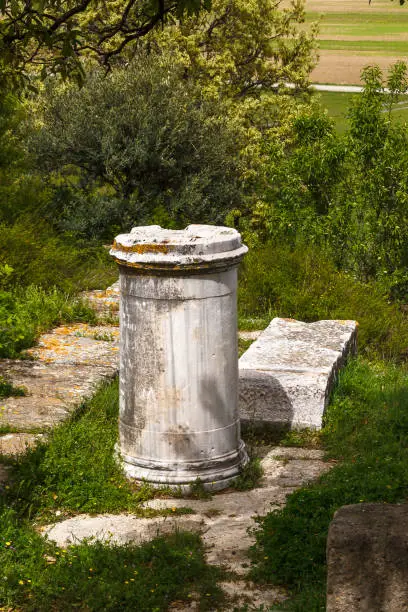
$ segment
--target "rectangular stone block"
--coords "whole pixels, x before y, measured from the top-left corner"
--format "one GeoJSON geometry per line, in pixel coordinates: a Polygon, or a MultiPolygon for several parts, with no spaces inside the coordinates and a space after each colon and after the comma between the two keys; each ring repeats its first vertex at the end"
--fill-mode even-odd
{"type": "Polygon", "coordinates": [[[327,612],[408,612],[408,504],[376,504],[364,503],[354,505],[344,506],[337,511],[330,526],[327,543],[328,578],[327,583],[327,612]]]}
{"type": "Polygon", "coordinates": [[[245,423],[265,424],[278,428],[321,428],[323,415],[339,370],[349,355],[357,353],[357,323],[353,321],[337,321],[331,320],[305,323],[289,319],[275,318],[259,337],[239,359],[239,406],[241,421],[245,423]]]}

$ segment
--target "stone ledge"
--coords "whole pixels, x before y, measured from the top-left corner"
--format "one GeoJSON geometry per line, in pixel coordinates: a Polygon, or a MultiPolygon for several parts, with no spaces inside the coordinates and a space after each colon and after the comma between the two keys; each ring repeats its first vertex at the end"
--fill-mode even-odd
{"type": "Polygon", "coordinates": [[[356,353],[357,343],[357,323],[353,321],[320,321],[308,324],[290,319],[275,318],[259,337],[239,359],[239,405],[241,420],[258,424],[262,423],[279,428],[306,428],[319,429],[322,425],[322,418],[339,370],[344,364],[348,356],[356,353]]]}

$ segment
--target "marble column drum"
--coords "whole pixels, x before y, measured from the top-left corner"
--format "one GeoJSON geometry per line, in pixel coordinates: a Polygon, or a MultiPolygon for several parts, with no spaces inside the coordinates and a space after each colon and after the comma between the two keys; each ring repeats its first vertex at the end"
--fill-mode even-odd
{"type": "Polygon", "coordinates": [[[238,409],[237,301],[237,267],[248,248],[241,243],[240,233],[231,228],[191,224],[184,230],[167,230],[157,226],[135,227],[130,233],[117,236],[110,252],[120,266],[120,386],[119,449],[128,477],[158,485],[180,486],[185,490],[199,478],[206,489],[218,490],[228,486],[248,459],[241,437],[238,409]]]}

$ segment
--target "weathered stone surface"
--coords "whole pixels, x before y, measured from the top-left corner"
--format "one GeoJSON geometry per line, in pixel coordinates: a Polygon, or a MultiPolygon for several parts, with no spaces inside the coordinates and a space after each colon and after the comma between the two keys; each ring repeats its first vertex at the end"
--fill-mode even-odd
{"type": "Polygon", "coordinates": [[[105,290],[95,290],[81,293],[81,297],[90,303],[90,305],[102,318],[107,317],[113,322],[119,323],[119,280],[105,290]]]}
{"type": "Polygon", "coordinates": [[[170,517],[158,517],[149,519],[137,517],[129,514],[115,515],[106,514],[98,516],[79,515],[43,529],[42,533],[62,547],[78,543],[85,539],[93,539],[103,542],[108,542],[121,545],[129,543],[140,544],[151,540],[160,535],[167,535],[179,531],[187,531],[200,533],[204,530],[204,525],[200,517],[186,515],[170,517]]]}
{"type": "Polygon", "coordinates": [[[358,504],[343,507],[337,511],[330,526],[327,544],[328,577],[327,588],[327,612],[406,612],[408,608],[408,505],[358,504]]]}
{"type": "Polygon", "coordinates": [[[45,363],[41,361],[23,361],[1,360],[0,365],[0,374],[5,375],[15,384],[23,386],[27,389],[27,395],[22,397],[10,397],[2,400],[0,406],[0,425],[9,425],[24,431],[39,428],[48,428],[65,419],[84,399],[91,397],[102,380],[112,378],[118,369],[112,365],[85,365],[45,363]]]}
{"type": "Polygon", "coordinates": [[[17,455],[25,452],[27,448],[31,448],[35,446],[39,440],[44,437],[40,434],[16,433],[11,433],[0,436],[0,455],[17,455]]]}
{"type": "Polygon", "coordinates": [[[266,329],[241,357],[239,361],[239,406],[241,419],[246,422],[265,423],[278,427],[301,428],[321,428],[322,418],[338,371],[348,356],[356,352],[357,324],[353,321],[320,321],[309,324],[288,319],[275,318],[266,329]]]}
{"type": "Polygon", "coordinates": [[[44,363],[106,366],[117,370],[119,362],[119,329],[111,326],[92,326],[84,324],[75,324],[68,326],[61,326],[41,336],[36,347],[25,351],[29,356],[44,363]]]}

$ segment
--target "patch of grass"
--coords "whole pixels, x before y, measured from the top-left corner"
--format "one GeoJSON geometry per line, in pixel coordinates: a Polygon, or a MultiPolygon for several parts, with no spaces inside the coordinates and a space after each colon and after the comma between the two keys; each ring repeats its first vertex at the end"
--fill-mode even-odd
{"type": "Polygon", "coordinates": [[[408,472],[406,468],[408,460],[408,375],[406,369],[381,362],[371,363],[360,358],[348,365],[341,375],[339,384],[327,413],[325,427],[322,435],[324,444],[329,456],[342,461],[316,483],[295,492],[289,497],[285,508],[268,514],[260,520],[253,552],[254,566],[252,574],[256,581],[287,585],[294,595],[293,606],[289,602],[279,609],[325,611],[324,599],[326,578],[325,551],[328,527],[335,511],[343,505],[364,502],[376,502],[393,503],[406,501],[408,494],[408,472]]]}
{"type": "Polygon", "coordinates": [[[76,321],[92,323],[96,323],[96,314],[84,301],[72,298],[55,288],[48,291],[36,286],[29,286],[25,288],[12,291],[0,291],[0,357],[16,358],[20,356],[21,351],[32,346],[39,335],[44,331],[59,324],[76,321]]]}
{"type": "Polygon", "coordinates": [[[126,479],[120,466],[115,457],[115,445],[118,435],[118,382],[105,384],[93,398],[81,407],[73,417],[50,432],[46,442],[39,442],[35,448],[27,450],[25,454],[15,459],[11,486],[7,493],[7,503],[14,508],[19,516],[32,518],[42,522],[60,519],[70,515],[82,512],[96,513],[100,512],[139,511],[138,506],[140,502],[153,497],[154,492],[147,484],[139,486],[133,485],[126,479]]]}
{"type": "Polygon", "coordinates": [[[369,40],[325,40],[319,39],[318,44],[319,48],[323,50],[353,51],[353,53],[363,54],[368,53],[395,56],[397,55],[406,56],[408,52],[408,41],[399,41],[369,40]]]}
{"type": "Polygon", "coordinates": [[[238,351],[239,357],[247,350],[254,341],[255,340],[240,338],[239,336],[238,341],[238,351]]]}
{"type": "Polygon", "coordinates": [[[25,388],[17,386],[14,386],[11,382],[4,378],[5,377],[0,376],[0,400],[8,397],[12,397],[25,396],[27,392],[25,388]]]}
{"type": "Polygon", "coordinates": [[[207,500],[212,499],[212,493],[205,488],[203,483],[200,478],[197,478],[190,486],[187,496],[192,499],[207,500]]]}
{"type": "MultiPolygon", "coordinates": [[[[381,12],[355,12],[351,13],[347,12],[326,12],[322,11],[322,13],[308,12],[306,18],[306,23],[313,23],[320,20],[320,29],[319,34],[322,36],[328,36],[332,35],[343,36],[349,35],[358,36],[386,36],[391,37],[401,34],[406,36],[408,24],[408,15],[406,11],[400,10],[394,13],[388,10],[381,12]]],[[[393,41],[389,41],[389,45],[393,45],[393,41]]]]}
{"type": "Polygon", "coordinates": [[[253,317],[249,315],[239,315],[238,322],[238,327],[240,331],[256,331],[265,329],[270,322],[267,316],[263,316],[253,317]]]}
{"type": "Polygon", "coordinates": [[[234,488],[239,491],[243,491],[250,490],[258,486],[259,482],[263,475],[263,471],[260,458],[256,457],[251,457],[248,463],[243,467],[239,476],[235,480],[233,484],[234,488]]]}
{"type": "Polygon", "coordinates": [[[2,578],[0,582],[0,605],[8,609],[41,612],[52,610],[136,610],[142,612],[165,611],[173,601],[190,602],[193,595],[199,600],[199,610],[215,610],[222,601],[222,593],[216,582],[221,578],[221,571],[205,564],[203,547],[199,536],[186,533],[177,533],[171,536],[158,538],[141,546],[121,546],[91,543],[61,549],[43,539],[28,526],[20,522],[12,511],[4,509],[0,518],[0,562],[2,570],[2,578]]]}
{"type": "Polygon", "coordinates": [[[321,448],[322,444],[321,440],[322,438],[322,430],[302,429],[304,430],[294,430],[288,431],[280,442],[280,446],[290,447],[294,447],[316,449],[321,448]]]}

